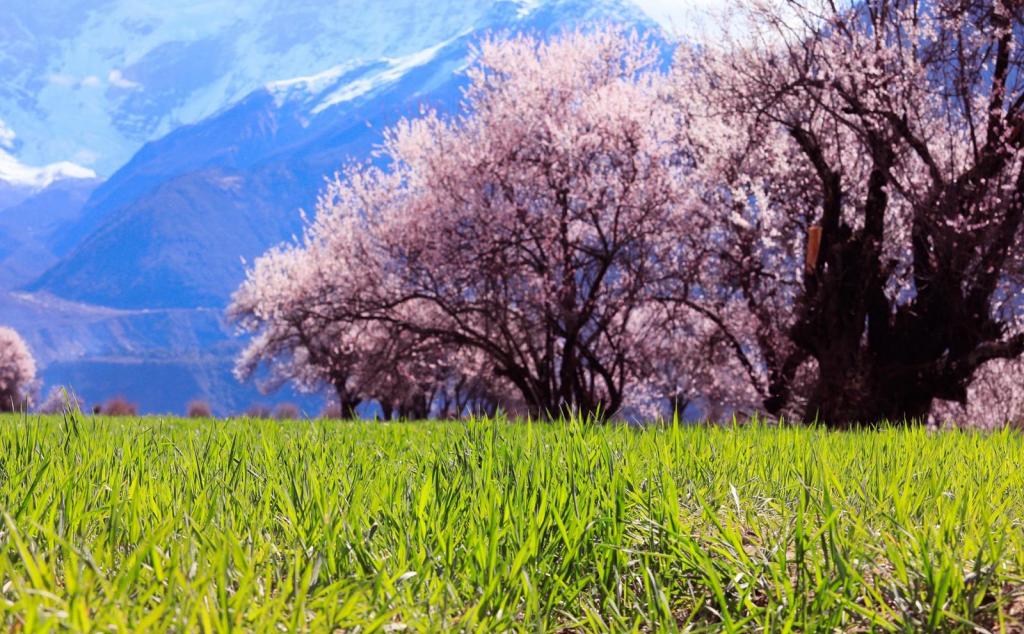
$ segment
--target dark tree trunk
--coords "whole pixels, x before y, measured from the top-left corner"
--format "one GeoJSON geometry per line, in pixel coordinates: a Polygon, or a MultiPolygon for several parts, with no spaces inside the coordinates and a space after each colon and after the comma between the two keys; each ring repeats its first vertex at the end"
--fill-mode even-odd
{"type": "Polygon", "coordinates": [[[400,419],[412,421],[417,420],[424,420],[428,418],[430,413],[430,396],[421,392],[414,395],[408,398],[399,405],[399,410],[398,415],[400,419]]]}
{"type": "Polygon", "coordinates": [[[339,379],[334,381],[335,394],[338,401],[341,416],[345,419],[354,420],[358,418],[356,409],[359,404],[361,399],[352,394],[347,385],[347,381],[343,379],[339,379]]]}
{"type": "Polygon", "coordinates": [[[348,420],[357,420],[359,416],[356,409],[360,402],[360,399],[348,399],[350,400],[340,402],[341,411],[342,417],[348,420]]]}
{"type": "MultiPolygon", "coordinates": [[[[873,163],[862,208],[863,226],[855,229],[842,220],[843,196],[840,174],[828,165],[814,135],[795,127],[791,134],[815,168],[821,183],[823,208],[820,232],[820,259],[809,263],[790,338],[798,349],[790,358],[806,355],[818,361],[818,375],[808,399],[804,418],[839,427],[882,422],[923,422],[936,398],[965,401],[967,388],[976,368],[987,359],[1019,355],[1024,339],[1002,340],[1004,327],[990,316],[989,308],[1000,270],[1023,218],[1020,192],[1024,173],[1018,175],[1018,195],[1008,202],[1002,222],[988,235],[961,235],[941,229],[946,218],[969,217],[982,187],[975,186],[979,168],[988,176],[997,175],[1005,161],[983,157],[969,175],[937,187],[929,201],[916,209],[912,229],[915,296],[898,304],[884,293],[888,273],[883,264],[884,221],[888,203],[888,173],[893,160],[892,141],[869,129],[865,132],[873,163]]],[[[774,407],[788,390],[784,382],[769,397],[774,407]]]]}
{"type": "Polygon", "coordinates": [[[792,336],[802,351],[817,360],[817,375],[808,397],[804,418],[808,421],[816,420],[832,426],[874,425],[883,421],[894,423],[923,422],[935,398],[945,393],[960,394],[970,376],[944,376],[954,330],[945,315],[924,310],[916,301],[902,311],[892,311],[883,291],[884,280],[880,272],[878,238],[839,227],[830,241],[826,267],[809,280],[802,310],[792,336]]]}
{"type": "MultiPolygon", "coordinates": [[[[791,336],[800,349],[818,361],[818,374],[807,403],[805,420],[817,420],[832,426],[873,425],[883,421],[898,424],[924,422],[936,398],[965,402],[967,390],[976,368],[989,359],[1018,356],[1024,347],[1023,337],[1003,338],[1004,327],[988,313],[994,283],[986,289],[973,274],[965,251],[977,247],[930,234],[930,220],[924,220],[916,229],[915,246],[928,253],[916,263],[916,293],[912,300],[897,305],[885,295],[881,259],[881,212],[885,207],[885,197],[875,173],[869,186],[865,227],[857,232],[842,224],[825,234],[824,263],[809,275],[791,336]]],[[[1020,227],[1021,211],[1015,208],[1004,220],[999,237],[1007,243],[1020,227]]],[[[955,211],[961,201],[954,193],[946,203],[955,211]]]]}
{"type": "Polygon", "coordinates": [[[827,362],[820,365],[818,375],[809,397],[805,415],[805,421],[819,421],[837,428],[847,428],[859,425],[875,425],[884,421],[895,424],[924,422],[935,396],[935,388],[916,380],[911,369],[898,363],[889,363],[881,367],[868,363],[859,362],[852,365],[827,362]]]}

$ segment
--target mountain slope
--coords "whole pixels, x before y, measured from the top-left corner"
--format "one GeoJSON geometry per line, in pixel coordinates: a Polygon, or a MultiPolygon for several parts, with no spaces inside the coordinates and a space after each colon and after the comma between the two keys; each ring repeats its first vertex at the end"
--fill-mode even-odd
{"type": "Polygon", "coordinates": [[[69,179],[57,181],[34,194],[26,190],[26,196],[15,204],[0,210],[0,290],[17,288],[35,279],[59,260],[56,236],[67,226],[77,222],[88,198],[100,182],[95,179],[69,179]]]}
{"type": "Polygon", "coordinates": [[[242,275],[241,258],[254,258],[271,245],[301,231],[299,208],[311,209],[324,180],[343,164],[346,156],[366,156],[379,140],[380,128],[416,111],[427,92],[435,102],[452,101],[457,95],[453,69],[463,61],[464,51],[453,45],[446,56],[408,72],[372,92],[313,115],[305,102],[281,101],[271,90],[263,89],[208,122],[186,128],[150,145],[95,193],[79,221],[66,227],[58,243],[65,248],[74,243],[76,236],[87,235],[59,263],[31,287],[75,300],[124,308],[221,306],[242,275]]]}

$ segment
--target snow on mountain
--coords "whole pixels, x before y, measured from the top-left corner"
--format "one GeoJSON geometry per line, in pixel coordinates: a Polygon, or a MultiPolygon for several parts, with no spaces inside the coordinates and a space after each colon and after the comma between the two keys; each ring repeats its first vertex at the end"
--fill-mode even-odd
{"type": "Polygon", "coordinates": [[[311,110],[312,115],[318,114],[329,108],[352,100],[367,94],[380,87],[394,82],[400,79],[413,69],[424,65],[433,60],[440,51],[459,38],[469,34],[471,30],[467,30],[455,37],[413,54],[398,58],[386,58],[382,61],[386,68],[376,73],[352,81],[330,93],[311,110]]]}
{"type": "Polygon", "coordinates": [[[67,161],[63,161],[39,167],[34,167],[23,164],[5,150],[0,150],[0,179],[12,185],[37,190],[47,187],[58,180],[67,179],[91,179],[96,177],[96,173],[92,170],[67,161]]]}
{"type": "Polygon", "coordinates": [[[635,6],[623,0],[548,0],[532,4],[529,12],[518,2],[495,2],[473,29],[464,29],[405,55],[377,58],[327,59],[300,76],[266,83],[235,104],[196,124],[184,126],[145,146],[93,194],[78,220],[65,227],[53,248],[68,255],[31,286],[73,299],[122,307],[221,306],[242,275],[237,256],[252,257],[300,229],[297,210],[311,207],[325,178],[351,160],[365,159],[380,140],[380,131],[402,117],[416,114],[424,103],[447,110],[457,104],[471,47],[487,34],[509,30],[552,33],[596,22],[620,22],[648,29],[656,28],[635,6]],[[226,189],[219,184],[227,179],[242,186],[226,189]],[[253,191],[262,191],[257,200],[250,200],[253,191]],[[173,237],[193,231],[198,235],[173,237]],[[192,260],[182,254],[195,252],[192,260]]]}
{"type": "Polygon", "coordinates": [[[0,119],[0,148],[9,149],[13,148],[16,135],[13,130],[10,129],[2,119],[0,119]]]}
{"type": "Polygon", "coordinates": [[[283,108],[287,102],[307,103],[309,115],[317,115],[328,109],[363,96],[401,79],[414,69],[428,64],[444,49],[473,31],[469,28],[453,37],[417,52],[398,57],[387,57],[372,61],[356,60],[334,66],[318,74],[268,82],[263,87],[274,97],[276,108],[283,108]]]}
{"type": "Polygon", "coordinates": [[[416,114],[423,102],[445,109],[457,102],[462,78],[454,72],[463,66],[473,37],[469,34],[405,56],[344,65],[319,74],[269,84],[215,116],[148,144],[95,192],[77,222],[67,224],[55,246],[69,249],[65,257],[30,287],[70,299],[124,308],[175,308],[223,306],[244,273],[239,258],[253,259],[271,245],[301,231],[300,208],[311,209],[324,180],[350,160],[364,159],[381,140],[381,131],[402,117],[416,114]]]}
{"type": "Polygon", "coordinates": [[[32,167],[21,162],[9,152],[15,149],[17,134],[0,118],[0,181],[4,182],[8,189],[25,190],[25,196],[44,188],[56,181],[64,179],[93,179],[96,175],[94,171],[67,161],[62,161],[39,167],[32,167]]]}
{"type": "Polygon", "coordinates": [[[275,105],[280,108],[284,103],[297,97],[302,99],[322,93],[326,88],[337,83],[341,78],[365,65],[362,60],[353,60],[332,67],[326,70],[313,75],[273,81],[265,83],[265,89],[275,97],[275,105]]]}
{"type": "MultiPolygon", "coordinates": [[[[4,1],[0,28],[0,114],[26,141],[10,153],[31,166],[71,160],[106,177],[120,167],[142,144],[210,116],[271,81],[292,77],[303,77],[352,60],[400,59],[492,22],[490,18],[504,6],[512,7],[512,19],[523,19],[551,0],[412,0],[202,0],[34,0],[30,2],[4,1]]],[[[718,0],[636,0],[636,5],[677,28],[686,7],[714,5],[718,0]]]]}
{"type": "Polygon", "coordinates": [[[523,18],[527,16],[541,5],[542,0],[516,0],[516,4],[520,6],[517,12],[517,17],[523,18]]]}

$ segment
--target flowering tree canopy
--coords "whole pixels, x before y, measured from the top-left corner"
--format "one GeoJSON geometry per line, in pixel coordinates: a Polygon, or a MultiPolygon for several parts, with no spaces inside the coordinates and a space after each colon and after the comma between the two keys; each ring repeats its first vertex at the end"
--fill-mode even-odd
{"type": "Polygon", "coordinates": [[[845,9],[825,0],[753,4],[739,38],[722,38],[697,49],[681,49],[675,71],[682,121],[680,136],[701,172],[700,233],[692,256],[706,258],[700,296],[690,299],[719,323],[744,361],[769,413],[778,413],[801,396],[807,401],[803,416],[839,424],[924,417],[936,398],[963,401],[976,368],[990,359],[1017,357],[1024,349],[1020,318],[1024,105],[1021,70],[1021,8],[1010,1],[941,0],[931,1],[869,0],[845,9]],[[803,369],[812,376],[803,395],[794,390],[803,369]]]}
{"type": "Polygon", "coordinates": [[[303,244],[273,249],[258,259],[234,297],[229,314],[243,329],[256,333],[236,364],[236,374],[241,380],[254,376],[263,364],[270,370],[260,386],[269,391],[288,381],[307,391],[329,385],[344,417],[354,417],[356,406],[363,401],[376,400],[385,417],[425,418],[437,403],[438,414],[452,416],[481,408],[491,410],[487,374],[476,360],[426,335],[411,331],[392,320],[367,318],[365,307],[370,290],[380,283],[380,271],[366,249],[366,216],[381,211],[362,206],[383,195],[379,202],[389,208],[396,203],[387,193],[397,191],[398,183],[392,179],[376,180],[377,173],[363,175],[353,173],[345,185],[334,183],[320,202],[320,209],[352,209],[358,212],[334,217],[324,213],[303,244]]]}
{"type": "Polygon", "coordinates": [[[29,407],[37,388],[36,364],[27,346],[18,333],[8,327],[0,327],[0,411],[14,411],[29,407]]]}
{"type": "MultiPolygon", "coordinates": [[[[447,119],[430,112],[390,130],[382,150],[388,170],[356,166],[330,186],[307,233],[301,256],[285,252],[267,255],[236,300],[236,313],[266,284],[256,278],[273,269],[275,258],[325,259],[329,264],[303,266],[310,271],[334,268],[316,287],[326,291],[311,305],[333,305],[311,316],[308,300],[280,302],[305,304],[299,320],[281,318],[288,310],[275,309],[274,325],[262,314],[252,326],[260,331],[250,359],[279,356],[268,340],[282,341],[283,357],[304,367],[313,356],[308,342],[296,347],[300,321],[335,346],[344,339],[331,329],[342,327],[346,336],[366,343],[365,323],[386,329],[392,342],[400,333],[441,350],[463,351],[448,358],[475,358],[477,369],[466,374],[514,387],[532,413],[549,415],[567,409],[614,412],[625,404],[626,386],[648,367],[642,342],[660,337],[663,320],[651,319],[660,290],[680,260],[678,235],[683,223],[673,107],[666,95],[658,50],[640,38],[612,30],[569,34],[545,44],[529,37],[484,41],[478,50],[460,116],[447,119]],[[315,322],[322,314],[330,314],[330,325],[315,322]]],[[[282,291],[314,297],[291,278],[282,291]]]]}
{"type": "Polygon", "coordinates": [[[570,34],[546,44],[527,37],[482,43],[460,117],[451,120],[429,114],[391,130],[384,150],[409,193],[399,208],[372,220],[373,252],[384,259],[385,282],[374,289],[372,304],[383,309],[377,316],[456,346],[478,349],[488,357],[498,375],[516,387],[534,413],[551,414],[567,409],[614,412],[623,405],[626,386],[634,376],[642,349],[633,344],[646,333],[633,331],[640,308],[653,301],[661,279],[676,262],[681,221],[672,107],[663,94],[662,75],[655,70],[659,52],[647,43],[613,30],[590,34],[570,34]]]}

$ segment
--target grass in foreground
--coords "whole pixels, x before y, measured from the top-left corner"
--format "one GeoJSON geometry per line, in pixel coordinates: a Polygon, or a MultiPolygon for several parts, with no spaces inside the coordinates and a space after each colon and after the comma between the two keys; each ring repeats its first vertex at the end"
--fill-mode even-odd
{"type": "Polygon", "coordinates": [[[640,431],[619,427],[584,428],[579,425],[313,423],[84,419],[0,417],[0,630],[230,631],[235,630],[733,630],[1021,631],[1024,626],[1024,439],[1015,433],[928,433],[919,429],[836,433],[807,429],[686,427],[640,431]]]}

